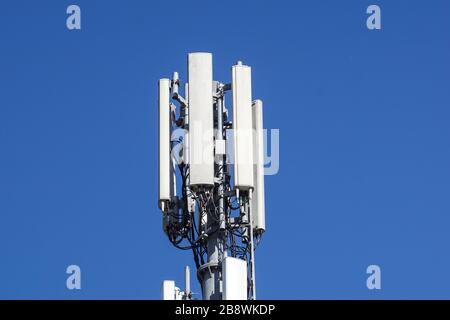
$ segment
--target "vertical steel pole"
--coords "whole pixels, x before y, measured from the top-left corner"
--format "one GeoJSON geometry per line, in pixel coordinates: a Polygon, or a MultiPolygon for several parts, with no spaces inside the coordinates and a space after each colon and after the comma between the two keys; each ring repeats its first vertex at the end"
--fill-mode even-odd
{"type": "MultiPolygon", "coordinates": [[[[218,212],[215,212],[215,208],[208,208],[207,217],[207,228],[209,235],[207,242],[207,263],[201,267],[200,273],[202,278],[203,300],[222,300],[221,265],[225,252],[225,231],[224,196],[224,155],[217,155],[215,159],[216,163],[218,183],[217,193],[212,196],[218,199],[218,212]]],[[[223,140],[223,95],[220,93],[215,104],[217,113],[216,116],[217,124],[215,136],[215,140],[223,140]]]]}
{"type": "Polygon", "coordinates": [[[247,208],[251,208],[248,210],[249,218],[249,222],[250,250],[250,256],[251,264],[250,268],[251,276],[252,300],[256,300],[256,287],[255,266],[255,257],[253,233],[253,219],[252,215],[253,215],[252,209],[250,205],[252,197],[252,189],[250,189],[249,192],[249,196],[247,208]]]}

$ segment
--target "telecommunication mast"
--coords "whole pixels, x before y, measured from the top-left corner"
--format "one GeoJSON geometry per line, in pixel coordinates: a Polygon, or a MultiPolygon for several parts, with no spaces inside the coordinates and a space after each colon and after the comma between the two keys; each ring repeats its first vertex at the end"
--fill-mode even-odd
{"type": "MultiPolygon", "coordinates": [[[[177,72],[173,73],[172,79],[160,79],[158,92],[159,128],[159,206],[163,215],[163,229],[170,242],[179,249],[192,251],[204,300],[256,300],[255,263],[255,249],[265,230],[263,105],[261,100],[252,100],[251,67],[238,62],[231,69],[231,83],[224,83],[213,80],[213,62],[211,53],[197,52],[188,54],[188,67],[187,82],[183,85],[177,72]],[[225,98],[228,94],[232,106],[231,115],[225,98]]],[[[192,299],[189,267],[185,270],[186,288],[183,292],[176,287],[174,281],[164,281],[162,289],[163,299],[192,299]]]]}

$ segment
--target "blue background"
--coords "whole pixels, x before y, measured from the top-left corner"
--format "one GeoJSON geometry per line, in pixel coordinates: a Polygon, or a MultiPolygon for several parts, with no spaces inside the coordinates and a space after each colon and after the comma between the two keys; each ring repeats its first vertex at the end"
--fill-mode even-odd
{"type": "Polygon", "coordinates": [[[185,80],[187,52],[208,51],[214,54],[214,79],[229,82],[231,65],[240,59],[253,67],[254,97],[265,101],[265,128],[280,128],[280,172],[266,178],[267,231],[256,257],[258,298],[332,298],[450,298],[450,125],[450,38],[450,1],[311,1],[108,1],[76,0],[82,11],[82,31],[68,31],[66,25],[68,1],[3,1],[0,6],[0,298],[52,298],[73,299],[122,298],[159,299],[161,280],[174,279],[182,286],[184,264],[194,265],[190,253],[176,250],[163,235],[157,201],[157,80],[177,70],[185,80]],[[366,27],[366,7],[372,3],[382,6],[382,31],[369,31],[366,27]],[[77,263],[82,269],[82,291],[66,290],[66,266],[77,263]],[[372,263],[382,266],[382,291],[366,289],[366,267],[372,263]]]}

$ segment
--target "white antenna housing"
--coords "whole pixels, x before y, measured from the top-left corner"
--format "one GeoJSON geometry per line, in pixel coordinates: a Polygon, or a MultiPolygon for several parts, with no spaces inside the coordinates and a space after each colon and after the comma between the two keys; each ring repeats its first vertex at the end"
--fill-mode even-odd
{"type": "Polygon", "coordinates": [[[164,280],[162,285],[161,292],[161,296],[162,300],[176,300],[176,292],[175,281],[169,280],[164,280]]]}
{"type": "Polygon", "coordinates": [[[252,107],[253,123],[253,154],[255,163],[254,168],[254,191],[252,195],[251,204],[253,222],[253,226],[257,233],[261,233],[265,231],[265,209],[264,186],[264,145],[263,122],[263,104],[261,100],[255,100],[252,107]]]}
{"type": "Polygon", "coordinates": [[[232,67],[232,85],[233,107],[233,130],[234,152],[234,183],[236,188],[243,190],[247,190],[253,187],[253,146],[252,123],[252,100],[251,77],[251,68],[239,62],[232,67]]]}
{"type": "Polygon", "coordinates": [[[190,171],[189,173],[190,177],[189,186],[208,185],[214,185],[214,135],[213,117],[212,74],[212,55],[209,53],[190,53],[188,56],[188,80],[189,132],[189,146],[188,150],[189,154],[190,171]]]}
{"type": "Polygon", "coordinates": [[[247,300],[247,264],[245,260],[240,259],[232,257],[225,257],[222,263],[223,281],[223,293],[222,300],[247,300]]]}
{"type": "Polygon", "coordinates": [[[159,130],[159,160],[158,167],[159,165],[158,175],[159,189],[158,187],[159,205],[160,209],[164,212],[168,211],[167,202],[171,200],[171,167],[170,144],[170,133],[171,129],[170,112],[170,79],[159,79],[158,104],[159,130]]]}

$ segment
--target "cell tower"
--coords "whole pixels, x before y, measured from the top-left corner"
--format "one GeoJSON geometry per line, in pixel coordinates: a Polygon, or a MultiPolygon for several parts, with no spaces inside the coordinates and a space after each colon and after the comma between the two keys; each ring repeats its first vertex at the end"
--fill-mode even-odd
{"type": "MultiPolygon", "coordinates": [[[[259,99],[252,101],[251,68],[239,62],[231,68],[231,83],[223,83],[213,80],[212,53],[197,52],[188,54],[188,77],[184,87],[184,98],[179,91],[182,86],[178,73],[174,71],[172,79],[160,79],[158,100],[159,116],[159,207],[163,214],[163,230],[172,244],[179,249],[192,251],[204,300],[256,300],[255,265],[255,249],[265,229],[264,184],[264,153],[262,103],[259,99]],[[225,96],[230,91],[232,98],[232,120],[225,102],[225,96]]],[[[172,281],[164,281],[162,291],[164,299],[191,299],[189,271],[186,267],[186,290],[182,293],[172,281]]]]}

